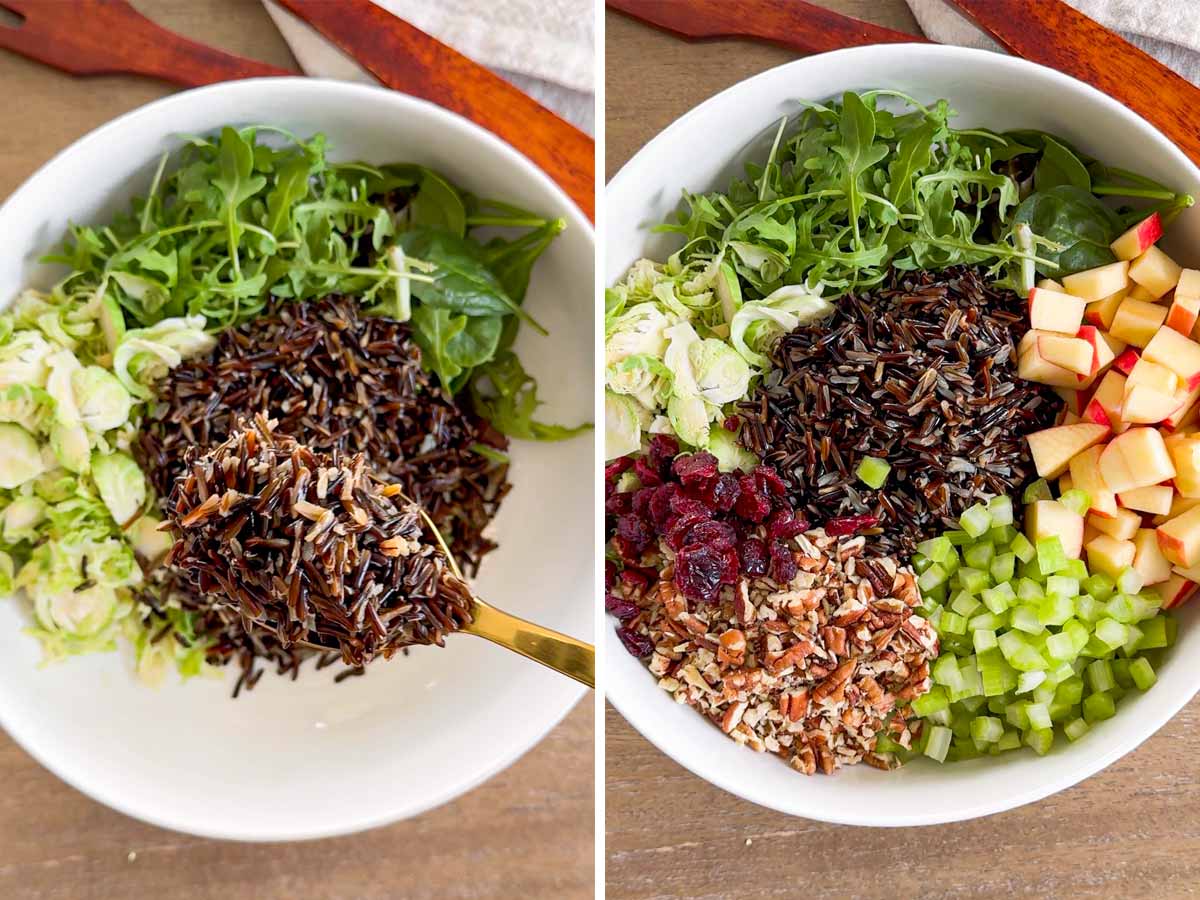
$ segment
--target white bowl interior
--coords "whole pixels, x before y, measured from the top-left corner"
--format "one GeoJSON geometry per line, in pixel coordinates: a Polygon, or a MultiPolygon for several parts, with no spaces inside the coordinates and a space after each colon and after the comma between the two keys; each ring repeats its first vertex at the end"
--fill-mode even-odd
{"type": "MultiPolygon", "coordinates": [[[[681,191],[722,190],[747,158],[762,162],[781,116],[798,113],[796,99],[823,100],[848,90],[897,89],[925,102],[948,97],[960,127],[1031,128],[1055,132],[1107,163],[1144,173],[1168,185],[1200,195],[1200,173],[1181,152],[1140,117],[1090,87],[1054,71],[1000,54],[946,46],[890,45],[840,51],[799,60],[740,83],[689,112],[640,151],[611,182],[607,191],[605,280],[612,284],[637,257],[663,258],[678,246],[672,235],[650,235],[648,227],[666,219],[677,206],[681,191]]],[[[1074,784],[1117,759],[1154,733],[1200,689],[1200,670],[1189,661],[1200,653],[1195,605],[1181,611],[1179,637],[1150,692],[1124,698],[1115,717],[1096,726],[1083,740],[1069,746],[1061,736],[1047,758],[1026,751],[943,766],[924,760],[888,774],[863,766],[840,771],[835,777],[804,778],[772,756],[754,754],[730,742],[693,710],[675,704],[640,663],[623,650],[611,627],[604,628],[606,687],[609,699],[644,736],[695,774],[746,799],[780,811],[833,822],[886,826],[929,824],[985,815],[1035,800],[1074,784]]],[[[1163,247],[1181,263],[1200,266],[1200,208],[1187,210],[1171,227],[1163,247]]]]}
{"type": "MultiPolygon", "coordinates": [[[[149,689],[133,679],[127,653],[81,658],[39,669],[40,647],[20,630],[28,622],[20,601],[0,601],[0,721],[13,737],[60,777],[105,803],[156,824],[205,835],[243,839],[295,839],[342,833],[412,815],[453,798],[507,765],[540,739],[583,694],[577,684],[473,636],[451,637],[445,649],[421,648],[341,684],[307,666],[296,684],[268,673],[254,691],[228,699],[236,674],[149,689]]],[[[304,135],[322,130],[330,139],[332,158],[419,162],[440,170],[467,189],[568,219],[569,227],[536,267],[526,306],[552,333],[549,339],[524,329],[517,350],[541,385],[546,419],[573,423],[593,418],[593,231],[552,182],[512,149],[471,124],[430,104],[386,90],[307,79],[280,79],[229,84],[173,96],[113,122],[79,142],[43,168],[0,210],[0,232],[7,240],[0,262],[0,303],[6,304],[28,283],[47,285],[59,274],[36,263],[61,240],[67,223],[102,221],[147,187],[159,154],[178,145],[177,135],[211,132],[227,124],[271,123],[304,135]]],[[[486,559],[476,585],[481,595],[502,609],[590,641],[593,631],[594,440],[589,434],[565,443],[513,442],[512,490],[493,525],[502,547],[486,559]]]]}

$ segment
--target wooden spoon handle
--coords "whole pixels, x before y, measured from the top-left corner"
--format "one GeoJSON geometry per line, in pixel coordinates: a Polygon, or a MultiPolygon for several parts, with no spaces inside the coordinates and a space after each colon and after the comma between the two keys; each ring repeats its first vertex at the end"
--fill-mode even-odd
{"type": "Polygon", "coordinates": [[[588,216],[594,220],[595,172],[595,147],[592,139],[495,74],[368,0],[279,0],[288,8],[357,60],[388,87],[418,96],[466,117],[504,139],[526,155],[564,189],[588,216]]]}
{"type": "Polygon", "coordinates": [[[846,16],[801,0],[632,0],[607,0],[608,6],[639,20],[689,39],[741,37],[763,40],[806,53],[818,53],[853,46],[886,43],[926,42],[925,38],[893,30],[846,16]]]}
{"type": "Polygon", "coordinates": [[[57,0],[53,3],[30,0],[0,0],[0,4],[17,13],[24,21],[16,27],[0,27],[0,46],[75,75],[126,73],[150,76],[188,87],[253,77],[293,75],[297,73],[234,55],[197,43],[155,24],[123,0],[57,0]]]}
{"type": "Polygon", "coordinates": [[[477,635],[555,670],[591,688],[595,688],[595,654],[594,647],[570,637],[510,615],[476,599],[472,608],[473,621],[462,630],[477,635]]]}

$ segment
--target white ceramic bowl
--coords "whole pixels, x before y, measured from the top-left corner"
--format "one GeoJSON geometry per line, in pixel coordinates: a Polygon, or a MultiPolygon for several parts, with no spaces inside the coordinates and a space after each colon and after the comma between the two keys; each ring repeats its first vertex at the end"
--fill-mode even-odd
{"type": "MultiPolygon", "coordinates": [[[[925,102],[948,97],[962,127],[1031,128],[1057,132],[1095,156],[1200,195],[1200,172],[1176,147],[1132,111],[1085,84],[1049,69],[997,53],[925,44],[876,46],[817,55],[773,69],[728,89],[689,112],[644,147],[612,180],[607,190],[605,279],[611,284],[637,257],[663,258],[678,245],[670,236],[652,235],[647,228],[673,213],[683,188],[696,192],[724,187],[747,159],[764,160],[780,116],[798,112],[797,98],[822,100],[852,89],[897,88],[925,102]]],[[[859,765],[830,777],[801,777],[772,756],[754,754],[729,741],[690,708],[676,705],[641,665],[623,649],[610,627],[605,629],[606,688],[609,699],[644,736],[697,775],[748,800],[787,813],[839,823],[884,826],[931,824],[986,815],[1046,797],[1104,768],[1153,734],[1200,689],[1200,635],[1194,606],[1181,612],[1179,638],[1151,691],[1124,699],[1115,717],[1098,725],[1081,741],[1069,745],[1062,739],[1045,759],[1028,751],[944,766],[922,760],[890,774],[859,765]]],[[[1184,264],[1200,265],[1200,209],[1191,209],[1172,225],[1164,247],[1184,264]]]]}
{"type": "MultiPolygon", "coordinates": [[[[86,657],[39,669],[39,646],[20,631],[27,622],[19,600],[0,600],[0,724],[29,752],[64,780],[110,806],[153,823],[201,835],[248,840],[302,839],[345,833],[411,816],[452,799],[510,764],[542,738],[584,693],[575,683],[470,635],[452,637],[444,650],[429,647],[372,668],[366,676],[335,685],[329,671],[304,670],[297,684],[270,674],[236,701],[228,698],[236,672],[219,681],[172,682],[155,691],[134,681],[126,653],[86,657]]],[[[37,258],[60,242],[68,222],[104,221],[147,185],[161,152],[178,147],[177,135],[212,132],[227,124],[271,123],[304,135],[325,132],[334,158],[418,162],[437,168],[467,189],[567,219],[569,227],[536,267],[526,306],[553,334],[545,339],[525,329],[517,350],[540,383],[550,420],[574,422],[592,419],[594,235],[590,225],[552,182],[514,149],[470,123],[431,104],[383,89],[298,78],[248,81],[180,93],[123,116],[80,140],[41,169],[0,209],[0,303],[7,304],[24,284],[50,285],[57,273],[38,265],[37,258]]],[[[482,595],[501,608],[587,640],[593,633],[594,440],[587,436],[560,444],[513,443],[513,485],[493,526],[502,547],[486,559],[476,585],[482,595]]]]}

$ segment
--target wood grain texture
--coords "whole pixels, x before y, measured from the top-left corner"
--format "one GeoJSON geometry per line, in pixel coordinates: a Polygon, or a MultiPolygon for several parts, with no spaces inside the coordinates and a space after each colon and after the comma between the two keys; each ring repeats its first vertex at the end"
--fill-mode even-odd
{"type": "Polygon", "coordinates": [[[367,0],[278,0],[284,6],[302,18],[352,56],[389,87],[424,98],[465,117],[502,138],[530,158],[570,196],[585,214],[594,221],[595,187],[595,147],[593,139],[503,79],[444,44],[367,0]]]}
{"type": "MultiPolygon", "coordinates": [[[[144,825],[99,805],[59,781],[0,733],[0,897],[11,900],[392,900],[400,897],[424,900],[526,897],[580,900],[593,897],[594,866],[593,709],[585,700],[540,745],[507,770],[455,802],[410,821],[345,838],[293,844],[243,845],[190,837],[144,825]]],[[[126,76],[75,79],[0,50],[0,201],[61,148],[101,123],[171,91],[162,83],[126,76]]],[[[139,9],[159,23],[210,44],[282,67],[295,67],[293,58],[257,0],[134,0],[139,9]]]]}
{"type": "MultiPolygon", "coordinates": [[[[707,784],[660,753],[609,707],[606,718],[606,882],[611,900],[683,898],[758,900],[799,897],[809,900],[948,900],[994,898],[1109,898],[1113,900],[1164,900],[1200,894],[1200,702],[1198,698],[1138,750],[1084,783],[1036,804],[980,820],[918,829],[865,829],[831,825],[767,811],[707,784]]],[[[728,85],[797,56],[775,47],[730,40],[692,46],[611,12],[607,16],[607,158],[610,177],[640,147],[682,113],[728,85]]],[[[825,6],[893,28],[916,30],[903,0],[820,0],[825,6]]]]}

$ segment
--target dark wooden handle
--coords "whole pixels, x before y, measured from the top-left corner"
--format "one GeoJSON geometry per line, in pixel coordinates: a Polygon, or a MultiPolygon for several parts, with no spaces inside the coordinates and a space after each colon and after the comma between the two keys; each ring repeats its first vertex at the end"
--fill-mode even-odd
{"type": "Polygon", "coordinates": [[[849,17],[801,0],[607,0],[607,6],[639,20],[689,39],[741,37],[763,40],[806,53],[817,53],[854,46],[885,43],[926,42],[925,38],[893,30],[849,17]]]}
{"type": "Polygon", "coordinates": [[[283,4],[360,62],[388,87],[426,99],[465,117],[496,134],[526,155],[564,189],[590,219],[594,219],[595,177],[595,141],[498,76],[368,0],[280,0],[283,4]]]}
{"type": "Polygon", "coordinates": [[[1200,91],[1176,73],[1118,35],[1059,0],[951,0],[1014,54],[1052,67],[1087,82],[1142,115],[1182,149],[1194,161],[1200,163],[1200,91]]]}

